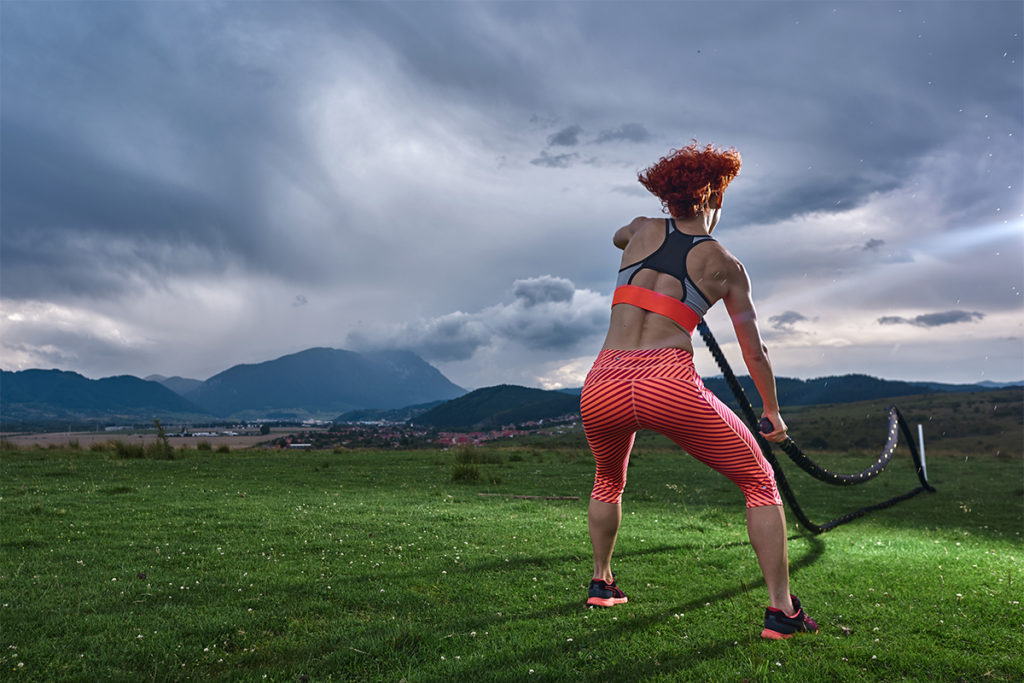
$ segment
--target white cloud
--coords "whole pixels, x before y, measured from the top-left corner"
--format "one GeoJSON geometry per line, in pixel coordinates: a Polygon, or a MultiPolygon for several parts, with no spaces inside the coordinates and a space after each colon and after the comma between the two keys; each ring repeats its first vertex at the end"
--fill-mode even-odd
{"type": "Polygon", "coordinates": [[[91,355],[121,358],[134,356],[152,343],[142,328],[128,320],[111,317],[85,307],[70,306],[41,301],[0,301],[0,317],[3,321],[3,338],[0,342],[0,367],[12,370],[35,368],[65,368],[78,366],[91,355]]]}
{"type": "Polygon", "coordinates": [[[432,318],[350,332],[346,343],[358,349],[383,348],[399,348],[412,350],[428,360],[447,362],[468,360],[483,348],[512,345],[537,353],[570,351],[590,342],[605,330],[609,314],[610,299],[593,291],[576,289],[570,280],[548,276],[516,280],[513,286],[514,301],[489,306],[475,313],[455,312],[432,318]]]}
{"type": "Polygon", "coordinates": [[[581,388],[594,361],[594,356],[588,355],[559,361],[550,364],[548,369],[542,369],[537,378],[537,382],[542,388],[550,390],[566,388],[581,388]]]}

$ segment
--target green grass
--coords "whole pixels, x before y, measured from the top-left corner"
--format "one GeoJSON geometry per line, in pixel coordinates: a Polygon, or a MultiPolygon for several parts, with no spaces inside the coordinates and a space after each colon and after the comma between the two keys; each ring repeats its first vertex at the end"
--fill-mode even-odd
{"type": "MultiPolygon", "coordinates": [[[[643,440],[631,465],[614,568],[631,602],[605,611],[582,608],[591,567],[585,510],[593,473],[590,455],[580,447],[491,447],[475,458],[464,452],[178,452],[174,460],[126,459],[87,450],[4,450],[0,466],[0,678],[32,680],[455,680],[934,681],[1019,680],[1024,669],[1022,470],[1020,458],[939,457],[929,460],[929,475],[938,490],[815,538],[791,530],[792,586],[821,626],[819,635],[768,643],[758,637],[767,594],[745,535],[742,497],[730,483],[679,452],[643,440]],[[480,497],[479,492],[544,496],[580,496],[578,501],[480,497]],[[479,480],[452,481],[458,464],[479,468],[479,480]]],[[[806,511],[817,522],[916,486],[905,452],[888,471],[861,491],[826,487],[789,465],[786,470],[806,511]]],[[[858,471],[871,459],[867,453],[830,455],[825,464],[858,471]]]]}

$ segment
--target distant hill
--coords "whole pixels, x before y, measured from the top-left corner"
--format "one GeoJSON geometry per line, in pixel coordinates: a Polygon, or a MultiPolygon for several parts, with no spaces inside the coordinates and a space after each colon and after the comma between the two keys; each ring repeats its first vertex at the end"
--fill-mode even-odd
{"type": "MultiPolygon", "coordinates": [[[[845,403],[876,399],[944,392],[958,392],[975,391],[985,388],[979,385],[959,385],[925,382],[911,382],[886,380],[860,374],[851,374],[840,376],[830,376],[805,380],[781,377],[775,378],[779,402],[782,407],[845,403]]],[[[704,384],[722,400],[732,407],[736,407],[735,397],[722,376],[704,378],[704,384]]],[[[742,376],[738,379],[751,403],[756,406],[760,404],[760,399],[752,379],[748,376],[742,376]]]]}
{"type": "MultiPolygon", "coordinates": [[[[506,385],[477,390],[442,404],[412,419],[414,423],[449,429],[479,430],[507,424],[578,412],[581,388],[568,388],[550,391],[506,385]]],[[[781,377],[776,378],[777,391],[784,410],[791,407],[849,403],[906,396],[914,396],[985,390],[985,384],[962,385],[922,382],[891,381],[858,374],[804,380],[781,377]]],[[[733,409],[738,409],[735,397],[722,376],[704,378],[704,384],[733,409]]],[[[761,402],[751,377],[743,376],[738,379],[749,400],[757,407],[761,402]]]]}
{"type": "Polygon", "coordinates": [[[314,348],[262,363],[237,365],[212,377],[186,395],[189,400],[218,415],[238,417],[258,417],[270,414],[300,417],[331,417],[351,410],[372,408],[388,409],[453,398],[464,394],[465,390],[452,383],[439,371],[414,353],[406,351],[384,351],[360,353],[330,348],[314,348]]]}
{"type": "Polygon", "coordinates": [[[579,411],[579,398],[557,391],[549,391],[512,385],[500,385],[476,390],[458,398],[446,402],[414,419],[415,424],[431,426],[441,429],[456,429],[476,431],[494,428],[504,425],[555,417],[579,411]]]}
{"type": "Polygon", "coordinates": [[[361,409],[346,412],[334,419],[334,423],[339,424],[365,422],[408,422],[431,409],[446,402],[438,400],[422,404],[393,409],[361,409]]]}
{"type": "Polygon", "coordinates": [[[58,370],[31,369],[17,372],[0,371],[0,412],[5,428],[14,428],[21,423],[41,423],[64,420],[73,422],[128,419],[184,419],[209,418],[209,413],[160,384],[130,376],[121,376],[92,380],[77,373],[58,370]]]}
{"type": "Polygon", "coordinates": [[[179,395],[184,396],[199,387],[204,382],[201,380],[185,378],[177,376],[171,377],[166,377],[158,374],[154,374],[143,378],[147,381],[151,381],[158,382],[179,395]]]}
{"type": "MultiPolygon", "coordinates": [[[[984,382],[973,384],[954,384],[931,382],[914,382],[886,380],[860,374],[852,374],[841,376],[831,376],[804,380],[776,376],[776,387],[780,403],[783,407],[790,406],[802,406],[840,403],[942,392],[973,392],[981,390],[1018,386],[1024,383],[1006,383],[984,382]]],[[[735,399],[722,375],[703,377],[704,385],[723,401],[732,407],[736,407],[735,399]]],[[[750,376],[742,375],[738,379],[752,405],[759,405],[760,399],[750,376]]],[[[580,396],[581,387],[560,389],[563,393],[580,396]]]]}
{"type": "Polygon", "coordinates": [[[1002,382],[984,381],[977,384],[976,386],[981,387],[995,389],[1002,388],[1019,387],[1024,386],[1024,380],[1020,381],[1012,382],[1002,382]]]}
{"type": "MultiPolygon", "coordinates": [[[[939,391],[891,399],[876,399],[853,403],[800,407],[783,414],[790,428],[790,434],[813,459],[814,451],[826,449],[847,452],[858,449],[867,449],[879,454],[886,439],[887,407],[895,402],[916,436],[916,424],[922,424],[929,460],[940,453],[951,455],[958,453],[963,456],[999,455],[1020,458],[1024,442],[1024,388],[1011,386],[966,392],[939,391]]],[[[899,457],[906,457],[903,435],[899,435],[899,457]]]]}
{"type": "MultiPolygon", "coordinates": [[[[969,385],[917,382],[891,381],[858,374],[804,380],[781,377],[776,378],[777,391],[784,413],[789,408],[830,404],[842,404],[899,397],[984,391],[1015,384],[984,383],[969,385]]],[[[479,427],[523,421],[506,417],[517,413],[530,414],[536,396],[510,392],[495,392],[495,395],[480,393],[497,390],[502,387],[493,387],[486,390],[480,390],[444,404],[414,420],[417,424],[435,423],[453,428],[479,427]],[[488,409],[493,409],[495,414],[487,415],[488,409]]],[[[724,402],[735,410],[739,407],[723,376],[704,377],[704,384],[724,402]]],[[[550,413],[546,416],[579,411],[580,387],[540,393],[561,395],[572,400],[563,404],[567,409],[550,413]]],[[[760,398],[750,376],[738,377],[748,399],[758,409],[760,398]]]]}

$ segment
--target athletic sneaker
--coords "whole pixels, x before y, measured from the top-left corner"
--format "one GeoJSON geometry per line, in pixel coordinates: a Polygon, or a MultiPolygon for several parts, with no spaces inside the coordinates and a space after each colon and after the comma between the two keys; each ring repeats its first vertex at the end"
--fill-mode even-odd
{"type": "Polygon", "coordinates": [[[589,586],[587,604],[589,606],[610,607],[617,604],[626,603],[628,600],[622,590],[618,588],[614,580],[610,583],[603,580],[596,579],[592,579],[589,586]]]}
{"type": "Polygon", "coordinates": [[[761,633],[761,638],[772,639],[789,639],[799,632],[815,633],[819,630],[816,622],[805,613],[797,597],[791,594],[792,604],[797,611],[794,615],[788,616],[780,609],[769,607],[766,610],[764,622],[765,627],[761,633]]]}

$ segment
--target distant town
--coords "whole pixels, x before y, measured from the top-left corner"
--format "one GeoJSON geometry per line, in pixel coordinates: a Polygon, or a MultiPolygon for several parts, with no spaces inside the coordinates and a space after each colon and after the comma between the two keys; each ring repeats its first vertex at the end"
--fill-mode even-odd
{"type": "MultiPolygon", "coordinates": [[[[412,423],[380,420],[336,424],[325,420],[306,420],[299,422],[268,420],[225,425],[195,427],[188,425],[167,425],[163,431],[169,439],[181,439],[266,436],[267,440],[259,445],[270,448],[320,450],[369,448],[384,449],[446,448],[451,446],[472,445],[536,435],[559,435],[575,430],[581,425],[578,412],[555,417],[505,425],[490,430],[470,431],[441,430],[412,423]]],[[[104,433],[135,433],[141,431],[151,432],[153,428],[137,425],[105,426],[104,433]]]]}
{"type": "Polygon", "coordinates": [[[571,431],[580,424],[579,413],[515,424],[505,425],[493,430],[479,431],[449,431],[417,426],[413,423],[374,421],[331,425],[328,429],[310,429],[288,434],[271,440],[268,445],[280,448],[326,450],[340,448],[386,448],[395,449],[434,448],[478,444],[532,435],[556,435],[571,431]]]}

